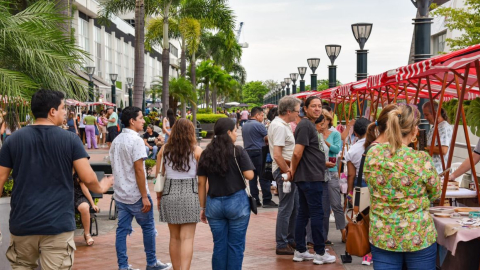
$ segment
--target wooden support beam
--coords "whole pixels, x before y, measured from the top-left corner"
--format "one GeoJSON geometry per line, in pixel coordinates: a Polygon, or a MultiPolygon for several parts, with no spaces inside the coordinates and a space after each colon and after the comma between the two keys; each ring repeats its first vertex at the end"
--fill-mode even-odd
{"type": "MultiPolygon", "coordinates": [[[[433,115],[435,115],[434,125],[434,129],[430,148],[429,152],[430,156],[433,156],[433,153],[435,145],[435,140],[437,140],[439,152],[442,153],[442,144],[441,143],[440,135],[438,131],[438,124],[439,124],[438,120],[441,114],[441,106],[443,103],[443,94],[445,90],[446,80],[446,76],[448,75],[445,75],[445,80],[444,80],[441,93],[442,93],[442,98],[440,101],[438,111],[435,111],[433,104],[434,100],[432,94],[430,80],[428,76],[427,76],[426,80],[427,80],[429,95],[430,101],[430,108],[433,115]]],[[[441,161],[443,170],[445,170],[446,169],[444,159],[442,154],[441,155],[441,161]]]]}

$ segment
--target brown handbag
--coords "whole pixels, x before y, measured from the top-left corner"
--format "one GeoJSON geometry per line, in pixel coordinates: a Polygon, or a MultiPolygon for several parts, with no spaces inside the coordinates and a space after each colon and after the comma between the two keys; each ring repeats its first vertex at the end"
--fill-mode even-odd
{"type": "Polygon", "coordinates": [[[363,171],[365,160],[366,155],[369,150],[372,146],[371,144],[365,151],[362,157],[355,187],[355,196],[354,205],[353,209],[348,210],[346,215],[348,222],[347,227],[346,248],[346,252],[352,255],[362,257],[370,253],[369,232],[369,211],[370,207],[366,208],[360,212],[359,209],[362,185],[363,171]]]}
{"type": "MultiPolygon", "coordinates": [[[[369,216],[361,212],[354,215],[355,210],[350,209],[347,213],[347,221],[348,219],[347,230],[346,251],[351,255],[362,257],[370,253],[369,232],[369,216]],[[348,212],[351,212],[350,217],[348,212]]],[[[368,207],[366,210],[368,211],[368,207]]]]}

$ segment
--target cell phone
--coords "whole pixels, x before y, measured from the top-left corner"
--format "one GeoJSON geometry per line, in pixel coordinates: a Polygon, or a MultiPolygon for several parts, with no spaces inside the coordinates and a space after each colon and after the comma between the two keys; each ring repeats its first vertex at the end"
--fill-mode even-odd
{"type": "Polygon", "coordinates": [[[439,176],[443,176],[448,172],[452,169],[451,168],[447,168],[447,169],[438,175],[439,176]]]}
{"type": "Polygon", "coordinates": [[[329,162],[334,163],[336,163],[337,158],[335,157],[329,157],[329,162]]]}

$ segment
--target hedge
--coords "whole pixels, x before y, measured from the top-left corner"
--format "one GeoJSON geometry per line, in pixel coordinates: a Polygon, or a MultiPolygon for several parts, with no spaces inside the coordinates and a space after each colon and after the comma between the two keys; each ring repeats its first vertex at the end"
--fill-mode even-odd
{"type": "Polygon", "coordinates": [[[200,133],[200,135],[202,138],[206,138],[207,134],[207,131],[203,131],[203,129],[200,133]]]}
{"type": "MultiPolygon", "coordinates": [[[[224,114],[197,114],[197,121],[201,123],[201,124],[212,123],[216,123],[217,120],[221,118],[226,118],[228,117],[224,114]]],[[[191,120],[192,120],[192,116],[189,116],[188,119],[191,120]]]]}

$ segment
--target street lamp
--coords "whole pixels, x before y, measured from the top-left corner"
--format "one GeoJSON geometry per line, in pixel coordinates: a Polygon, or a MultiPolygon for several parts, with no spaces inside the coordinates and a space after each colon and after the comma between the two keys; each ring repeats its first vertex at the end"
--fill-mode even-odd
{"type": "Polygon", "coordinates": [[[278,86],[277,84],[277,91],[276,89],[277,95],[276,94],[277,98],[277,105],[279,104],[279,100],[280,100],[282,96],[281,95],[282,90],[281,92],[282,88],[283,87],[279,84],[278,86]]]}
{"type": "Polygon", "coordinates": [[[126,78],[128,86],[128,91],[129,105],[130,107],[133,106],[133,94],[132,87],[134,80],[132,77],[128,77],[126,78]]]}
{"type": "Polygon", "coordinates": [[[336,65],[334,65],[334,63],[339,54],[341,50],[341,46],[339,45],[327,45],[325,46],[327,55],[331,61],[331,65],[327,66],[329,67],[329,88],[332,88],[336,86],[336,65]]]}
{"type": "Polygon", "coordinates": [[[109,75],[112,82],[111,91],[112,99],[111,97],[111,102],[116,105],[116,86],[115,84],[118,77],[118,74],[111,74],[109,75]]]}
{"type": "MultiPolygon", "coordinates": [[[[367,67],[367,58],[368,50],[364,49],[365,44],[370,36],[373,24],[369,23],[357,23],[351,25],[353,34],[360,47],[360,50],[356,50],[357,58],[357,72],[356,76],[358,81],[362,80],[367,78],[368,74],[367,67]]],[[[357,115],[359,116],[364,114],[367,107],[365,103],[363,106],[363,112],[360,112],[360,110],[357,110],[357,115]]],[[[359,106],[362,101],[358,99],[357,103],[357,107],[360,108],[359,106]]]]}
{"type": "Polygon", "coordinates": [[[305,90],[305,82],[304,77],[306,73],[307,69],[307,67],[298,67],[299,74],[301,78],[300,81],[300,92],[304,92],[305,90]]]}
{"type": "Polygon", "coordinates": [[[151,82],[150,86],[152,94],[152,105],[154,109],[155,105],[155,101],[156,99],[155,92],[157,85],[156,86],[155,82],[151,82]]]}
{"type": "Polygon", "coordinates": [[[283,81],[281,83],[282,92],[281,90],[281,97],[283,98],[285,95],[285,91],[286,83],[287,82],[283,81]]]}
{"type": "Polygon", "coordinates": [[[290,95],[290,88],[291,78],[284,78],[284,81],[286,85],[286,95],[290,95]]]}
{"type": "Polygon", "coordinates": [[[317,74],[315,74],[315,72],[320,62],[320,58],[309,58],[308,60],[307,58],[308,65],[312,71],[311,78],[311,89],[312,91],[316,91],[317,89],[317,74]]]}
{"type": "MultiPolygon", "coordinates": [[[[417,9],[419,17],[413,19],[414,23],[414,49],[413,62],[419,62],[427,59],[432,56],[431,51],[430,43],[431,35],[431,26],[433,22],[433,18],[428,17],[429,9],[433,0],[412,0],[412,2],[417,9]]],[[[418,107],[421,114],[421,119],[420,123],[419,128],[427,131],[431,128],[423,113],[423,106],[427,101],[427,99],[421,98],[418,107]]]]}
{"type": "MultiPolygon", "coordinates": [[[[89,83],[88,81],[89,89],[89,100],[90,102],[94,102],[94,89],[93,91],[94,86],[93,79],[93,75],[95,71],[95,67],[93,66],[89,66],[85,67],[86,72],[89,77],[89,83]]],[[[93,106],[90,106],[90,110],[92,110],[93,106]]]]}
{"type": "Polygon", "coordinates": [[[364,50],[365,43],[366,43],[371,33],[372,28],[373,24],[369,23],[357,23],[351,25],[354,36],[356,40],[360,46],[360,50],[356,50],[357,58],[357,72],[356,76],[358,81],[367,78],[368,75],[367,70],[367,58],[368,50],[364,50]]]}
{"type": "Polygon", "coordinates": [[[299,74],[297,73],[291,73],[290,76],[290,78],[292,82],[292,94],[296,94],[296,82],[298,78],[299,74]]]}

